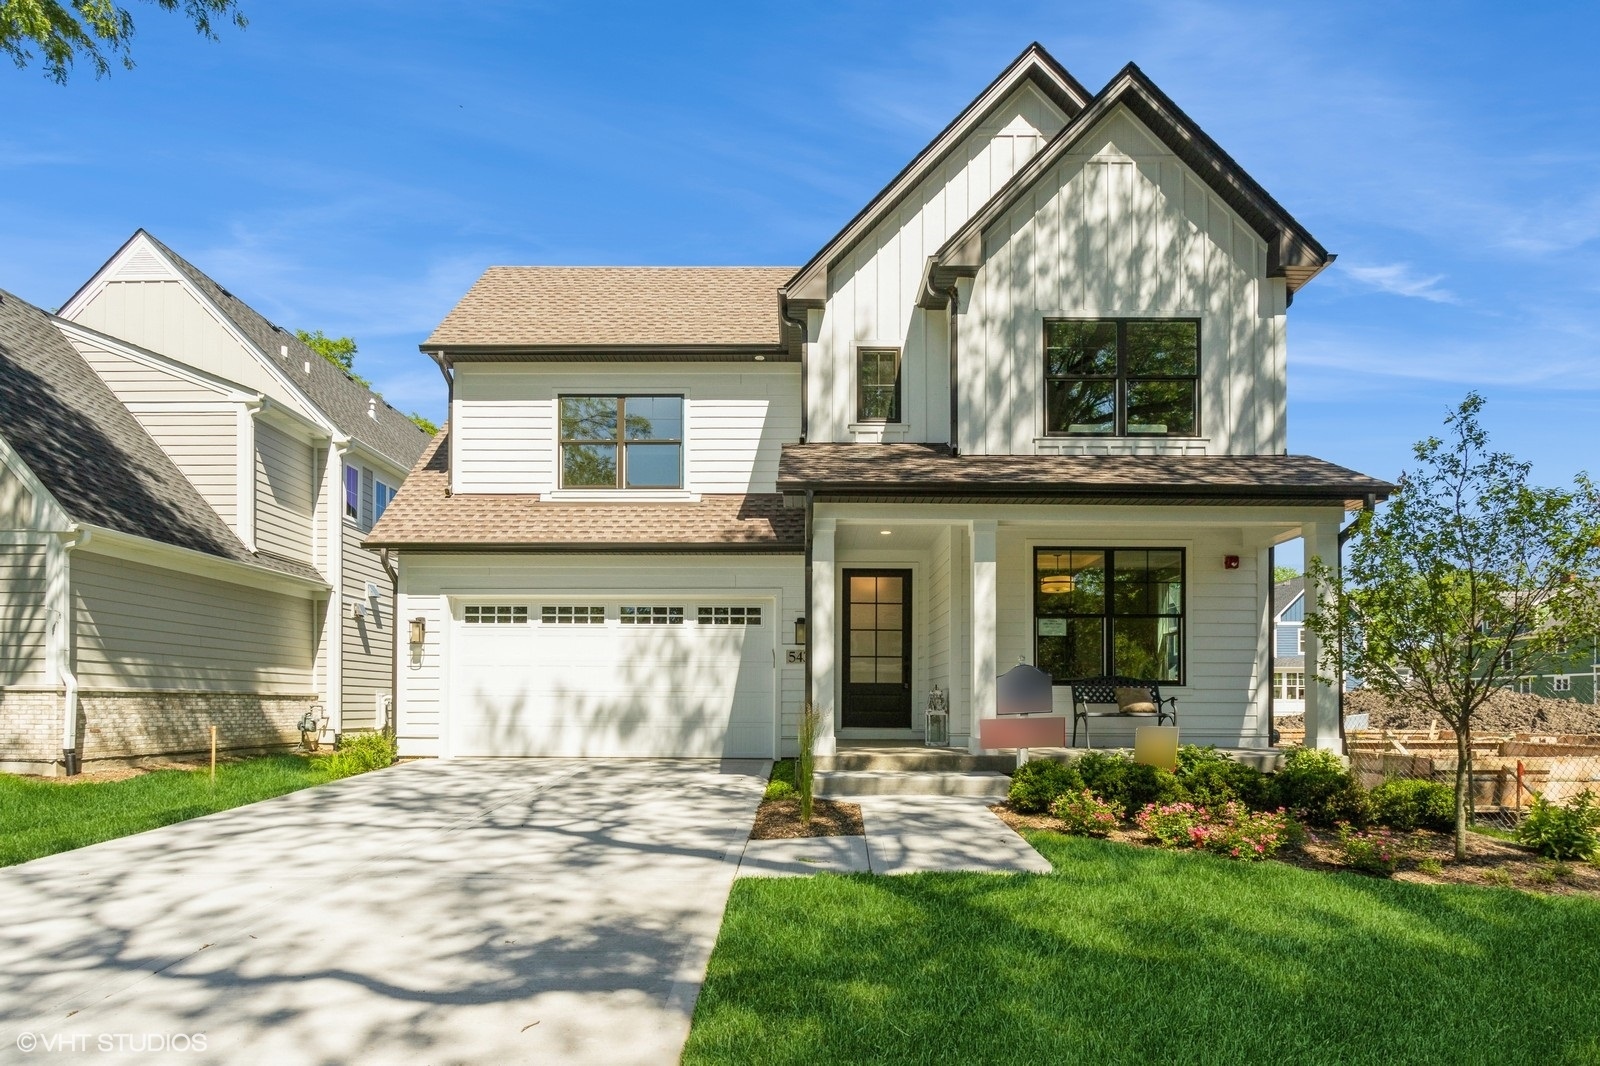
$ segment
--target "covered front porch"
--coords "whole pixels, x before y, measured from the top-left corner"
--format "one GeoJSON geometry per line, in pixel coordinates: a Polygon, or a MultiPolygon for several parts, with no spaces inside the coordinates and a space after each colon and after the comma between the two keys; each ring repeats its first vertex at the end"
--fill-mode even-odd
{"type": "MultiPolygon", "coordinates": [[[[818,754],[867,753],[882,745],[919,746],[925,741],[930,697],[948,707],[949,748],[981,755],[978,722],[995,715],[995,678],[1021,661],[1037,665],[1058,680],[1114,673],[1160,681],[1162,694],[1178,697],[1180,739],[1262,757],[1272,749],[1272,548],[1304,536],[1308,555],[1334,559],[1345,507],[1250,504],[1019,503],[983,500],[816,502],[811,519],[809,696],[822,718],[818,754]]],[[[1337,693],[1307,677],[1307,744],[1338,747],[1337,693]]],[[[1096,718],[1092,729],[1095,748],[1131,748],[1134,727],[1147,719],[1096,718]]],[[[1054,690],[1056,713],[1071,718],[1071,688],[1059,683],[1054,690]]],[[[1321,655],[1313,635],[1307,634],[1307,660],[1321,655]]]]}

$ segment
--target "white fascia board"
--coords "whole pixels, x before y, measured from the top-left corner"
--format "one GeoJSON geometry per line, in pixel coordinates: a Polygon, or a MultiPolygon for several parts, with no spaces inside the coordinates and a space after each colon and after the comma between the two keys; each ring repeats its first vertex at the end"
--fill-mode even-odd
{"type": "Polygon", "coordinates": [[[297,577],[257,565],[224,558],[196,550],[168,544],[98,526],[85,525],[81,528],[88,534],[78,545],[77,550],[138,562],[165,569],[177,570],[197,576],[311,599],[319,599],[330,594],[330,586],[323,581],[297,577]]]}
{"type": "Polygon", "coordinates": [[[298,411],[270,397],[263,396],[258,415],[264,420],[294,433],[300,438],[323,444],[331,438],[342,439],[334,428],[309,418],[298,411]]]}
{"type": "Polygon", "coordinates": [[[76,340],[110,348],[119,355],[216,393],[225,402],[235,402],[257,398],[259,393],[243,385],[197,369],[190,365],[170,358],[59,316],[52,316],[53,323],[72,341],[76,340]]]}

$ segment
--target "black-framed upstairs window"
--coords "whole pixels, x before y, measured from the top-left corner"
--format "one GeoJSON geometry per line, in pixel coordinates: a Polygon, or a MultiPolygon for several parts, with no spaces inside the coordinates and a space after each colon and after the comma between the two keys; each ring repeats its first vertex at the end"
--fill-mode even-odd
{"type": "Polygon", "coordinates": [[[1180,684],[1184,680],[1185,552],[1177,548],[1041,548],[1035,550],[1034,614],[1037,665],[1061,684],[1073,678],[1115,675],[1180,684]]]}
{"type": "Polygon", "coordinates": [[[896,423],[901,421],[901,350],[893,347],[862,347],[857,350],[857,372],[858,392],[857,421],[863,423],[896,423]]]}
{"type": "Polygon", "coordinates": [[[1199,434],[1199,319],[1126,319],[1046,319],[1045,324],[1045,425],[1046,435],[1135,436],[1194,436],[1199,434]]]}
{"type": "Polygon", "coordinates": [[[560,420],[561,482],[563,488],[669,489],[681,488],[684,427],[683,396],[571,395],[559,398],[560,420]]]}

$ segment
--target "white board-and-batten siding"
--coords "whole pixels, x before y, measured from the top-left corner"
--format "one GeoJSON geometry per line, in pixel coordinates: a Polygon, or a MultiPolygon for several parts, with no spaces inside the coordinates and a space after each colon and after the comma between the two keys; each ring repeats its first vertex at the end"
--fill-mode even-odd
{"type": "Polygon", "coordinates": [[[681,394],[685,399],[684,489],[692,492],[737,494],[774,491],[781,445],[799,438],[799,370],[793,363],[673,364],[560,363],[462,364],[456,368],[453,420],[454,491],[462,493],[543,493],[559,489],[559,395],[681,394]]]}
{"type": "Polygon", "coordinates": [[[971,454],[1151,452],[1218,454],[1276,454],[1285,450],[1286,363],[1284,342],[1285,282],[1266,277],[1267,251],[1264,240],[1128,112],[1119,108],[1096,126],[1074,151],[1055,163],[984,236],[984,258],[960,320],[960,445],[971,454]],[[1196,439],[1044,439],[1043,380],[1043,322],[1050,317],[1192,317],[1200,319],[1200,426],[1196,439]]]}
{"type": "Polygon", "coordinates": [[[993,115],[971,132],[897,207],[838,262],[829,268],[829,298],[816,333],[808,400],[811,413],[808,436],[814,443],[881,440],[948,441],[948,333],[946,315],[916,308],[925,261],[1064,125],[1064,115],[1032,85],[1023,85],[1006,98],[993,115]],[[894,347],[902,349],[902,430],[857,425],[855,354],[859,347],[894,347]]]}
{"type": "Polygon", "coordinates": [[[310,672],[314,654],[313,617],[317,602],[77,550],[71,559],[71,579],[78,679],[83,688],[268,693],[305,693],[315,689],[310,672]]]}

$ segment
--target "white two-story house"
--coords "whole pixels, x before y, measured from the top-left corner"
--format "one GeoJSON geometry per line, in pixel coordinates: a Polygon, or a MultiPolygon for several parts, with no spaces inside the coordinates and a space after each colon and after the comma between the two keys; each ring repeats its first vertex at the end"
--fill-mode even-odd
{"type": "MultiPolygon", "coordinates": [[[[1134,66],[1092,95],[1036,45],[1029,48],[802,268],[490,268],[422,346],[450,382],[449,423],[367,542],[397,552],[407,642],[400,655],[398,727],[402,750],[416,754],[769,756],[794,750],[799,709],[809,700],[823,715],[822,752],[855,740],[920,738],[932,694],[947,702],[952,744],[977,750],[978,721],[995,713],[995,676],[1023,660],[1051,673],[1064,708],[1072,679],[1115,674],[1157,681],[1179,700],[1185,741],[1264,748],[1271,728],[1272,545],[1303,535],[1310,553],[1332,558],[1344,514],[1386,495],[1391,485],[1286,449],[1286,314],[1292,297],[1333,257],[1134,66]]],[[[1338,743],[1332,692],[1307,691],[1311,743],[1338,743]]],[[[1113,725],[1096,731],[1097,743],[1127,743],[1113,725]]]]}
{"type": "Polygon", "coordinates": [[[85,762],[204,750],[214,724],[223,749],[266,748],[297,741],[300,716],[313,710],[323,737],[385,725],[393,689],[394,589],[378,555],[360,544],[428,440],[408,418],[144,231],[138,231],[52,316],[11,297],[0,335],[0,408],[0,495],[12,501],[0,509],[0,613],[12,633],[0,665],[0,765],[49,772],[74,759],[85,762]]]}

